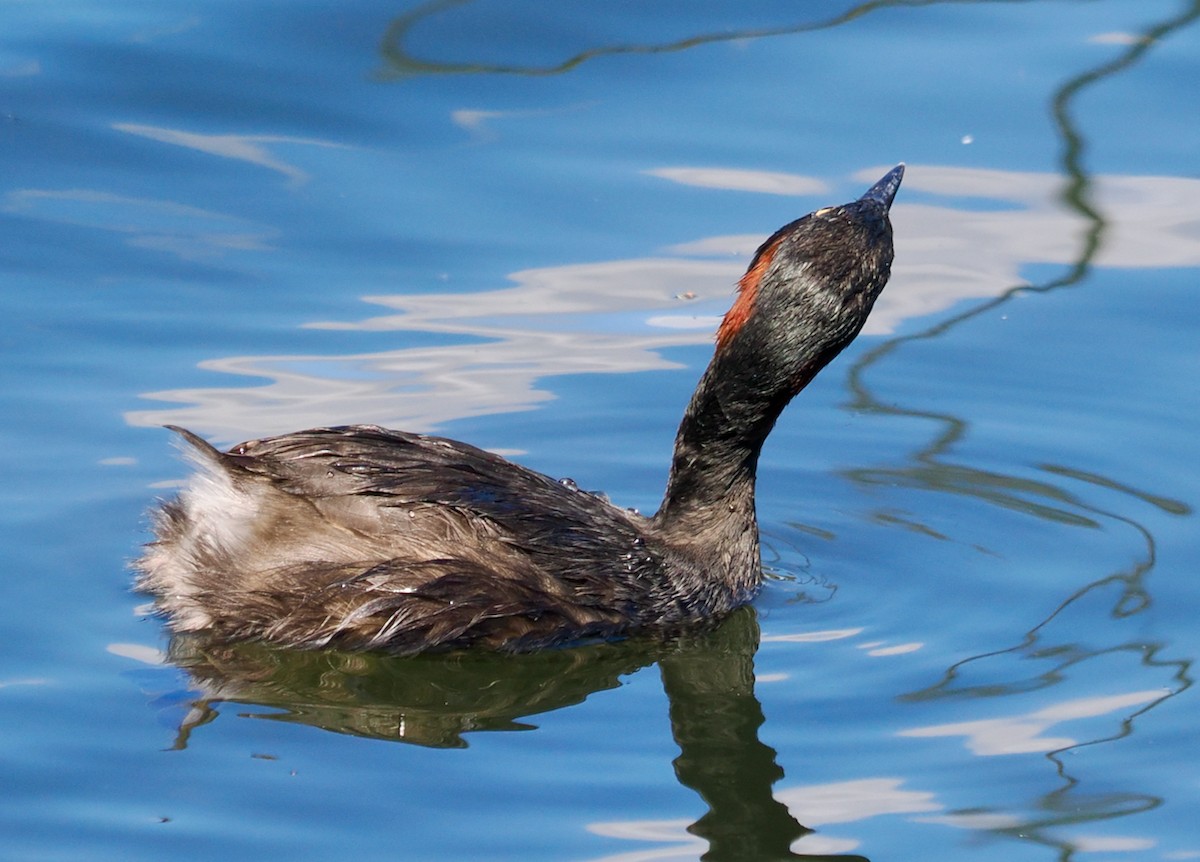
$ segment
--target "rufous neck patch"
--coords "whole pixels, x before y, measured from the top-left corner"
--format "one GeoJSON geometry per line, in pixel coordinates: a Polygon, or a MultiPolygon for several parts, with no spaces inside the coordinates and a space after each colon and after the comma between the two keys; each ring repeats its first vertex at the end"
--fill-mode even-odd
{"type": "Polygon", "coordinates": [[[760,282],[784,237],[780,238],[763,248],[753,261],[745,274],[739,281],[737,298],[724,317],[717,333],[716,341],[718,350],[723,349],[752,315],[760,282]]]}

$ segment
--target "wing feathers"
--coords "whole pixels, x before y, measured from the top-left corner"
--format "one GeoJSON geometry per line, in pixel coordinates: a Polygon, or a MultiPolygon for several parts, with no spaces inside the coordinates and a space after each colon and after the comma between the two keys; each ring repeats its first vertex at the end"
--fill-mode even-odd
{"type": "Polygon", "coordinates": [[[298,646],[338,645],[412,652],[441,645],[479,643],[502,649],[522,649],[579,637],[606,636],[632,624],[641,589],[635,578],[615,576],[636,554],[650,564],[635,517],[596,497],[466,444],[369,426],[318,429],[240,444],[224,454],[184,429],[174,429],[190,444],[202,474],[161,519],[158,538],[139,563],[143,585],[153,590],[178,629],[213,627],[238,638],[261,637],[298,646]]]}

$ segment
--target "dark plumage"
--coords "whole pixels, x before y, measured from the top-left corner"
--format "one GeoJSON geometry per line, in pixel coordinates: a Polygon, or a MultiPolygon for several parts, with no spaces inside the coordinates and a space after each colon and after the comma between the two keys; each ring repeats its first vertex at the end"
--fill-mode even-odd
{"type": "Polygon", "coordinates": [[[893,250],[888,212],[904,171],[898,165],[856,202],[817,211],[780,229],[758,249],[717,335],[717,349],[682,419],[664,501],[658,513],[649,519],[464,443],[368,426],[324,428],[244,443],[223,454],[182,428],[198,470],[185,490],[157,513],[156,536],[137,563],[139,588],[150,592],[174,629],[307,647],[380,648],[398,652],[477,644],[496,649],[519,650],[646,629],[669,629],[724,613],[752,598],[762,580],[753,487],[759,450],[782,409],[861,329],[890,272],[893,250]]]}

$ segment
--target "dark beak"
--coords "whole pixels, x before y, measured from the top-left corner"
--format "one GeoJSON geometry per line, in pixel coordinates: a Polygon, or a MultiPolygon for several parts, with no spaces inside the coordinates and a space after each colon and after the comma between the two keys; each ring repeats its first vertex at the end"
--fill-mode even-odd
{"type": "Polygon", "coordinates": [[[861,199],[873,201],[883,206],[885,210],[889,209],[898,190],[905,171],[905,164],[901,163],[891,170],[864,194],[861,199]]]}

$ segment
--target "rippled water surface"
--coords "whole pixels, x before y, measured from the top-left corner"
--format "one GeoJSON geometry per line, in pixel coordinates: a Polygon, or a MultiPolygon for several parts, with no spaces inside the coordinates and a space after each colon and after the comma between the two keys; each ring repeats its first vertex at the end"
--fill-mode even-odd
{"type": "Polygon", "coordinates": [[[293,859],[748,860],[807,858],[962,860],[1199,860],[1200,752],[1193,661],[1199,653],[1200,153],[1200,4],[1183,2],[561,3],[447,0],[428,4],[77,2],[0,5],[0,266],[4,322],[0,641],[0,857],[27,860],[293,859]],[[661,494],[674,429],[748,255],[779,224],[852,196],[901,159],[909,169],[895,209],[895,273],[864,334],[785,414],[764,451],[758,505],[772,578],[753,607],[673,645],[633,641],[516,657],[467,654],[404,659],[171,641],[131,589],[127,564],[147,537],[145,511],[184,475],[161,424],[183,424],[221,443],[318,424],[364,421],[461,437],[650,512],[661,494]]]}

